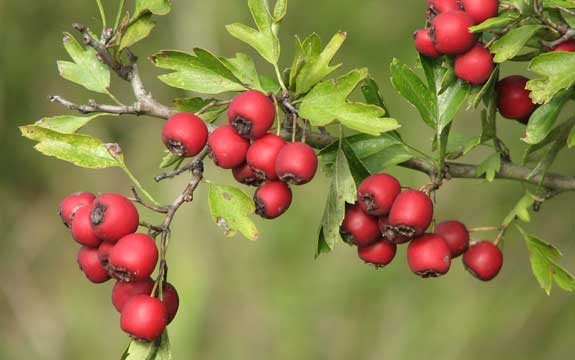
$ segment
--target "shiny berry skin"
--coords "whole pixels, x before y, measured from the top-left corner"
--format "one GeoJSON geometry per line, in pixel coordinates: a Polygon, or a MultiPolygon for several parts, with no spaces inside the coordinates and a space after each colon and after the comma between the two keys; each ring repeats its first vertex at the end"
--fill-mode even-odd
{"type": "Polygon", "coordinates": [[[204,122],[196,115],[189,113],[178,113],[170,118],[165,124],[162,130],[162,140],[166,147],[175,155],[181,157],[192,157],[198,154],[205,146],[208,138],[208,129],[204,122]]]}
{"type": "Polygon", "coordinates": [[[464,253],[468,249],[469,245],[469,233],[465,225],[458,221],[446,221],[438,224],[435,228],[435,233],[443,238],[447,244],[450,250],[451,258],[455,258],[459,256],[464,253]]]}
{"type": "Polygon", "coordinates": [[[431,21],[432,35],[437,50],[442,53],[447,54],[460,54],[465,52],[472,48],[476,42],[475,35],[469,32],[468,28],[474,25],[473,20],[469,15],[461,11],[451,11],[440,14],[431,21]]]}
{"type": "Polygon", "coordinates": [[[409,245],[407,251],[407,258],[410,269],[416,274],[424,278],[431,277],[437,277],[447,273],[450,268],[451,261],[449,248],[445,241],[440,236],[433,234],[426,234],[414,239],[409,245]]]}
{"type": "Polygon", "coordinates": [[[177,313],[179,306],[179,296],[174,286],[169,283],[164,283],[163,290],[163,302],[165,306],[166,310],[166,324],[170,324],[175,317],[177,313]]]}
{"type": "Polygon", "coordinates": [[[489,51],[479,44],[476,44],[473,48],[465,53],[456,56],[455,61],[455,74],[461,79],[475,85],[483,84],[488,80],[494,67],[493,57],[489,51]]]}
{"type": "Polygon", "coordinates": [[[278,155],[276,162],[276,172],[279,179],[290,184],[297,185],[302,185],[311,181],[314,177],[316,173],[318,165],[318,158],[313,149],[307,144],[300,142],[294,142],[285,145],[278,155]]]}
{"type": "Polygon", "coordinates": [[[526,89],[526,85],[529,79],[522,76],[509,76],[499,81],[497,85],[498,99],[498,110],[503,117],[510,119],[514,119],[524,124],[527,123],[531,115],[535,110],[537,106],[532,101],[530,97],[530,91],[526,89]]]}
{"type": "Polygon", "coordinates": [[[94,194],[87,192],[78,192],[68,195],[61,203],[59,213],[64,223],[67,227],[71,226],[73,216],[78,209],[85,206],[91,206],[95,198],[94,194]]]}
{"type": "Polygon", "coordinates": [[[397,247],[396,245],[384,240],[383,240],[371,245],[364,247],[358,247],[358,255],[362,260],[366,262],[377,266],[378,267],[382,267],[390,263],[394,259],[396,252],[397,247]]]}
{"type": "Polygon", "coordinates": [[[102,242],[98,248],[98,257],[100,261],[100,262],[105,269],[108,269],[109,261],[109,256],[111,251],[114,246],[115,245],[108,242],[102,242]]]}
{"type": "Polygon", "coordinates": [[[129,300],[135,296],[142,295],[150,295],[154,286],[154,282],[151,278],[147,278],[142,280],[133,282],[127,282],[117,281],[112,291],[112,302],[117,311],[121,312],[124,306],[129,300]]]}
{"type": "Polygon", "coordinates": [[[380,232],[385,240],[395,244],[403,244],[409,242],[412,238],[399,234],[395,232],[390,228],[388,228],[389,222],[387,217],[379,217],[378,221],[378,225],[380,232]]]}
{"type": "Polygon", "coordinates": [[[261,185],[256,191],[254,195],[254,201],[256,205],[256,213],[262,217],[268,219],[274,219],[280,216],[290,207],[292,199],[292,191],[286,183],[279,181],[273,181],[271,182],[267,182],[261,185]]]}
{"type": "Polygon", "coordinates": [[[91,215],[91,207],[85,206],[78,209],[73,217],[71,228],[71,234],[74,240],[80,244],[88,247],[97,248],[103,241],[96,236],[92,227],[90,213],[91,215]]]}
{"type": "Polygon", "coordinates": [[[98,196],[94,201],[91,214],[91,220],[95,235],[104,241],[115,243],[121,238],[136,231],[139,225],[139,215],[137,210],[131,201],[122,195],[110,193],[106,193],[98,196]]]}
{"type": "Polygon", "coordinates": [[[247,163],[254,172],[257,178],[270,181],[273,180],[277,180],[276,169],[276,160],[280,152],[286,143],[284,139],[274,134],[267,134],[252,143],[247,151],[246,160],[247,163]]]}
{"type": "Polygon", "coordinates": [[[347,242],[362,247],[368,246],[379,240],[381,235],[378,226],[378,219],[365,213],[358,204],[352,205],[346,204],[345,216],[341,226],[341,232],[347,242]]]}
{"type": "Polygon", "coordinates": [[[471,246],[463,256],[463,262],[466,269],[475,277],[483,281],[488,281],[497,276],[503,264],[503,255],[500,249],[492,243],[488,241],[482,241],[471,246]]]}
{"type": "Polygon", "coordinates": [[[77,257],[77,262],[80,268],[84,273],[87,278],[93,283],[99,284],[105,282],[110,279],[110,275],[108,273],[101,264],[98,257],[98,250],[93,248],[83,247],[78,251],[77,257]]]}
{"type": "Polygon", "coordinates": [[[374,216],[383,216],[388,214],[393,204],[395,199],[401,191],[401,186],[398,180],[389,174],[381,174],[371,175],[362,181],[358,188],[358,203],[362,210],[368,214],[374,216]]]}
{"type": "Polygon", "coordinates": [[[460,0],[464,11],[473,19],[475,24],[479,24],[490,18],[498,16],[499,0],[460,0]]]}
{"type": "Polygon", "coordinates": [[[461,10],[460,0],[428,0],[427,2],[429,10],[434,13],[437,14],[450,11],[457,10],[461,10]]]}
{"type": "Polygon", "coordinates": [[[265,135],[272,126],[274,122],[276,113],[274,104],[271,99],[261,92],[254,90],[249,90],[235,97],[232,101],[228,109],[228,116],[229,124],[233,126],[238,132],[242,136],[249,139],[257,139],[265,135]]]}
{"type": "Polygon", "coordinates": [[[389,225],[395,228],[396,232],[409,238],[413,238],[422,235],[427,229],[431,223],[433,215],[433,204],[429,196],[421,191],[415,190],[406,190],[397,196],[389,215],[389,225]]]}
{"type": "Polygon", "coordinates": [[[232,126],[228,125],[225,125],[218,128],[209,136],[208,143],[210,150],[210,155],[217,166],[226,169],[232,169],[241,165],[245,162],[246,156],[249,146],[249,142],[238,134],[232,126]]]}
{"type": "Polygon", "coordinates": [[[575,52],[575,40],[571,39],[573,40],[568,40],[552,48],[552,51],[559,52],[575,52]]]}
{"type": "Polygon", "coordinates": [[[253,171],[250,166],[246,163],[232,169],[233,176],[239,183],[250,186],[258,186],[262,184],[262,180],[258,179],[253,171]]]}
{"type": "Polygon", "coordinates": [[[147,235],[139,233],[128,235],[119,240],[111,251],[109,258],[110,271],[113,277],[121,281],[128,282],[146,279],[151,275],[156,265],[158,258],[158,250],[153,239],[147,235]]]}
{"type": "Polygon", "coordinates": [[[442,55],[436,48],[430,33],[432,29],[421,29],[414,32],[415,47],[418,52],[423,55],[434,58],[438,57],[442,55]]]}
{"type": "Polygon", "coordinates": [[[167,314],[165,306],[159,299],[146,295],[138,295],[133,297],[123,306],[121,314],[121,329],[136,339],[147,341],[152,341],[160,337],[166,326],[166,318],[167,314]]]}

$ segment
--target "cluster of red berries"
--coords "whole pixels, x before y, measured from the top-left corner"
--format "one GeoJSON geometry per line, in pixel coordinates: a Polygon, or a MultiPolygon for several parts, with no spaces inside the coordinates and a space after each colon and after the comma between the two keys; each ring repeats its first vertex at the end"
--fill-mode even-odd
{"type": "Polygon", "coordinates": [[[112,303],[121,315],[121,328],[130,335],[140,340],[151,341],[159,337],[170,322],[175,318],[179,305],[179,299],[176,289],[169,283],[163,283],[162,301],[153,295],[157,292],[155,283],[150,277],[156,266],[158,259],[158,251],[154,239],[146,234],[136,233],[139,225],[139,214],[133,203],[122,195],[108,193],[97,196],[87,192],[70,194],[61,202],[60,215],[65,225],[70,229],[73,239],[81,245],[77,258],[80,268],[91,282],[98,284],[103,283],[112,278],[117,280],[112,292],[112,303]]]}
{"type": "Polygon", "coordinates": [[[188,113],[179,113],[170,118],[165,125],[162,132],[163,142],[172,153],[178,156],[190,157],[199,154],[207,144],[210,156],[218,167],[232,170],[234,178],[242,184],[258,187],[254,195],[257,214],[267,219],[274,219],[283,214],[291,205],[292,193],[289,185],[302,185],[311,181],[317,172],[318,160],[313,148],[302,142],[287,143],[282,137],[268,132],[273,125],[276,117],[276,108],[272,100],[264,94],[255,90],[249,90],[235,97],[230,104],[227,115],[229,124],[218,127],[210,135],[205,124],[198,116],[188,113]]]}
{"type": "Polygon", "coordinates": [[[382,267],[390,263],[395,257],[398,244],[408,243],[407,256],[409,267],[415,273],[423,277],[435,277],[443,275],[449,271],[452,259],[462,255],[465,268],[478,279],[485,281],[493,279],[500,271],[503,261],[503,256],[499,248],[489,241],[483,241],[470,245],[469,233],[465,225],[457,221],[447,221],[436,225],[434,233],[426,233],[433,220],[433,203],[425,192],[411,189],[402,191],[399,181],[393,176],[386,174],[377,174],[368,177],[358,187],[357,202],[353,205],[347,205],[344,220],[341,227],[341,232],[346,242],[358,246],[358,255],[363,260],[378,267],[382,267]]]}

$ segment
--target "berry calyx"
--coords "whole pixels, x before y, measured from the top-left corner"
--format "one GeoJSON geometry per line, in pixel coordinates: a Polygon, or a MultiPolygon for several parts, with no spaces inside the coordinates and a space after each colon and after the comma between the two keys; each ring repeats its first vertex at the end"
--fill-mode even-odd
{"type": "Polygon", "coordinates": [[[121,238],[136,231],[139,225],[139,215],[137,209],[130,200],[119,194],[107,193],[98,196],[94,201],[90,216],[93,229],[96,236],[104,241],[115,243],[121,238]]]}
{"type": "Polygon", "coordinates": [[[98,255],[98,250],[93,248],[82,247],[79,251],[77,255],[77,262],[81,270],[90,281],[97,284],[105,282],[110,279],[110,276],[106,270],[102,265],[99,260],[98,255]]]}
{"type": "Polygon", "coordinates": [[[165,124],[162,131],[162,140],[166,147],[175,155],[179,157],[191,157],[196,155],[205,147],[208,137],[208,129],[204,122],[196,115],[189,113],[178,113],[170,118],[165,124]]]}
{"type": "Polygon", "coordinates": [[[245,162],[246,156],[249,146],[249,142],[238,134],[236,130],[231,125],[224,125],[216,129],[208,138],[208,144],[210,151],[210,156],[214,161],[217,166],[226,169],[232,169],[241,165],[245,162]]]}
{"type": "Polygon", "coordinates": [[[428,0],[427,3],[428,7],[428,11],[433,14],[437,14],[450,11],[457,10],[461,10],[461,5],[459,0],[428,0]]]}
{"type": "Polygon", "coordinates": [[[164,283],[163,290],[162,294],[163,298],[162,302],[164,303],[166,310],[166,323],[170,324],[175,317],[177,313],[179,306],[179,296],[175,288],[172,284],[168,283],[164,283]]]}
{"type": "Polygon", "coordinates": [[[307,144],[300,142],[293,142],[285,145],[281,150],[277,157],[276,164],[276,172],[279,179],[290,184],[297,185],[302,185],[311,181],[314,177],[316,173],[318,165],[318,158],[313,149],[307,144]]]}
{"type": "Polygon", "coordinates": [[[154,281],[150,278],[145,279],[133,282],[127,282],[117,281],[112,291],[112,302],[117,311],[121,312],[124,306],[129,300],[135,296],[142,295],[150,295],[153,289],[154,285],[154,281]]]}
{"type": "Polygon", "coordinates": [[[466,269],[475,277],[483,281],[488,281],[497,276],[503,264],[503,255],[500,249],[492,243],[488,241],[482,241],[471,246],[463,256],[463,262],[466,269]]]}
{"type": "Polygon", "coordinates": [[[510,119],[514,119],[524,124],[527,123],[531,115],[535,110],[537,106],[532,101],[530,97],[530,91],[526,89],[526,85],[529,79],[525,77],[516,75],[507,77],[499,81],[497,85],[498,99],[498,110],[503,117],[510,119]]]}
{"type": "Polygon", "coordinates": [[[575,52],[575,40],[571,39],[572,40],[568,40],[552,48],[552,51],[561,52],[575,52]]]}
{"type": "Polygon", "coordinates": [[[463,9],[473,20],[475,24],[479,24],[490,18],[498,16],[499,0],[460,0],[463,9]]]}
{"type": "Polygon", "coordinates": [[[443,238],[447,244],[450,250],[451,258],[455,258],[459,256],[464,253],[468,249],[469,245],[469,233],[465,225],[458,221],[446,221],[438,224],[435,228],[435,233],[443,238]]]}
{"type": "Polygon", "coordinates": [[[412,238],[402,235],[393,231],[392,228],[388,228],[389,222],[388,217],[382,217],[384,216],[378,218],[378,227],[382,235],[385,240],[395,244],[403,244],[409,242],[412,238]],[[385,235],[389,232],[389,236],[385,235]]]}
{"type": "Polygon", "coordinates": [[[278,179],[276,172],[276,160],[280,152],[286,143],[284,139],[274,134],[267,134],[252,143],[247,152],[246,161],[256,176],[257,178],[270,181],[278,179]]]}
{"type": "Polygon", "coordinates": [[[445,241],[438,235],[432,234],[425,234],[411,241],[408,247],[407,254],[408,263],[411,270],[416,274],[424,278],[431,277],[437,277],[447,273],[450,267],[451,261],[449,248],[445,241]]]}
{"type": "Polygon", "coordinates": [[[465,52],[472,48],[476,41],[475,36],[467,29],[474,25],[473,19],[463,11],[450,11],[439,14],[431,21],[432,35],[437,50],[442,53],[447,54],[460,54],[465,52]]]}
{"type": "Polygon", "coordinates": [[[233,176],[239,183],[250,186],[258,186],[262,184],[262,180],[257,178],[254,172],[248,164],[245,163],[241,165],[232,169],[233,176]]]}
{"type": "Polygon", "coordinates": [[[152,341],[158,338],[163,332],[166,326],[166,309],[164,305],[159,299],[146,295],[138,295],[133,297],[123,306],[121,314],[121,329],[136,339],[147,341],[152,341]]]}
{"type": "Polygon", "coordinates": [[[254,195],[254,200],[256,207],[256,213],[262,217],[268,219],[274,219],[280,216],[290,207],[292,199],[292,191],[286,183],[279,181],[271,181],[263,184],[257,189],[254,195]]]}
{"type": "Polygon", "coordinates": [[[111,251],[114,246],[114,244],[107,242],[102,242],[98,248],[98,257],[100,261],[100,262],[105,269],[108,270],[109,266],[109,256],[111,251]]]}
{"type": "Polygon", "coordinates": [[[375,265],[377,267],[382,267],[390,263],[394,259],[396,252],[397,247],[396,245],[385,240],[383,240],[371,245],[367,246],[358,248],[358,255],[361,259],[367,263],[375,265]]]}
{"type": "Polygon", "coordinates": [[[493,57],[492,57],[491,53],[480,44],[476,44],[471,50],[459,55],[455,59],[455,74],[461,79],[475,85],[483,84],[488,80],[494,67],[493,57]]]}
{"type": "Polygon", "coordinates": [[[228,116],[229,124],[234,127],[241,136],[250,139],[257,139],[265,135],[274,123],[275,117],[275,106],[271,99],[261,92],[254,90],[249,90],[235,97],[228,108],[228,116]]]}
{"type": "Polygon", "coordinates": [[[387,215],[390,211],[394,201],[401,191],[401,186],[398,180],[389,174],[381,174],[371,175],[362,181],[358,188],[358,203],[362,210],[368,214],[374,216],[382,216],[387,215]]]}
{"type": "Polygon", "coordinates": [[[421,191],[417,190],[406,190],[398,195],[394,202],[388,218],[389,224],[385,233],[386,238],[393,242],[396,236],[403,236],[411,239],[421,235],[425,232],[431,223],[433,215],[433,204],[428,195],[421,191]]]}
{"type": "Polygon", "coordinates": [[[156,265],[158,258],[158,250],[153,239],[147,235],[139,233],[128,235],[119,240],[110,252],[109,261],[110,271],[113,277],[121,281],[128,282],[147,279],[151,275],[156,265]]]}
{"type": "Polygon", "coordinates": [[[71,234],[74,240],[80,244],[88,247],[97,248],[102,242],[102,240],[96,236],[92,227],[91,220],[91,207],[85,206],[77,210],[73,218],[71,226],[71,234]]]}
{"type": "Polygon", "coordinates": [[[349,243],[362,247],[368,246],[374,243],[380,238],[380,234],[378,226],[378,219],[365,213],[358,204],[352,205],[346,204],[345,216],[341,226],[341,230],[344,240],[349,243]]]}
{"type": "Polygon", "coordinates": [[[67,227],[71,227],[72,219],[76,211],[82,207],[87,206],[91,206],[95,198],[94,194],[87,192],[78,192],[69,195],[63,199],[60,206],[59,213],[64,223],[67,227]]]}
{"type": "Polygon", "coordinates": [[[438,57],[442,55],[436,48],[431,35],[431,29],[427,28],[428,29],[422,29],[418,30],[414,33],[415,47],[417,51],[421,54],[429,57],[434,58],[438,57]]]}

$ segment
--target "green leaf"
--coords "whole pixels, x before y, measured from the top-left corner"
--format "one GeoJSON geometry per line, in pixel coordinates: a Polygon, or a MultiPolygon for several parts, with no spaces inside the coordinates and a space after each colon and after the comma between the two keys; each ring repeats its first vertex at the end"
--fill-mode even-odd
{"type": "Polygon", "coordinates": [[[501,167],[501,158],[499,153],[495,153],[483,161],[478,167],[476,171],[476,177],[480,177],[485,174],[485,178],[490,182],[494,180],[497,173],[501,167]]]}
{"type": "Polygon", "coordinates": [[[516,218],[526,223],[530,222],[530,216],[529,212],[533,205],[536,199],[530,192],[526,192],[524,196],[522,197],[503,221],[502,226],[508,227],[516,218]]]}
{"type": "Polygon", "coordinates": [[[536,32],[544,27],[541,25],[524,25],[510,31],[502,37],[493,43],[490,49],[494,56],[494,61],[497,63],[501,63],[515,57],[524,47],[530,39],[534,36],[536,32]]]}
{"type": "Polygon", "coordinates": [[[446,158],[450,160],[454,160],[460,157],[465,155],[477,147],[481,143],[481,139],[479,136],[475,137],[466,137],[460,134],[451,132],[449,138],[446,149],[446,158]]]}
{"type": "Polygon", "coordinates": [[[270,13],[267,0],[248,0],[248,4],[253,18],[257,27],[257,30],[243,24],[236,23],[226,26],[227,31],[233,36],[251,46],[266,60],[272,64],[277,64],[280,53],[280,44],[276,34],[272,28],[274,21],[270,13]]]}
{"type": "MultiPolygon", "coordinates": [[[[207,99],[196,97],[190,98],[179,98],[174,100],[175,108],[179,111],[184,112],[195,113],[210,103],[218,100],[214,98],[207,99]]],[[[211,123],[218,119],[221,114],[227,110],[227,105],[221,105],[212,107],[198,116],[205,121],[211,123]]]]}
{"type": "Polygon", "coordinates": [[[352,175],[354,179],[357,186],[366,178],[370,175],[369,171],[362,161],[358,157],[348,141],[345,138],[341,140],[341,148],[346,158],[352,175]]]}
{"type": "Polygon", "coordinates": [[[97,113],[90,116],[75,116],[67,115],[52,117],[43,118],[35,123],[34,125],[61,133],[66,134],[72,134],[83,127],[87,125],[90,121],[101,116],[110,116],[111,114],[97,113]]]}
{"type": "Polygon", "coordinates": [[[321,51],[321,40],[318,35],[314,33],[305,38],[303,43],[296,34],[295,39],[295,50],[294,59],[290,68],[289,77],[289,85],[291,90],[295,91],[296,87],[296,79],[306,59],[310,59],[314,57],[318,57],[321,51]]]}
{"type": "Polygon", "coordinates": [[[183,162],[185,158],[174,155],[173,153],[168,150],[164,150],[164,154],[165,154],[159,166],[161,169],[170,167],[174,165],[177,167],[183,162]]]}
{"type": "Polygon", "coordinates": [[[93,48],[87,47],[83,47],[70,33],[65,33],[63,39],[64,45],[73,62],[65,61],[59,61],[57,62],[60,75],[66,79],[82,86],[89,90],[100,93],[107,93],[110,82],[110,72],[108,68],[97,59],[96,52],[93,48]]]}
{"type": "Polygon", "coordinates": [[[469,28],[469,31],[473,33],[479,33],[484,32],[488,30],[495,30],[504,28],[508,25],[517,20],[519,18],[514,14],[509,12],[502,15],[496,17],[490,18],[479,24],[469,28]]]}
{"type": "Polygon", "coordinates": [[[167,331],[165,331],[159,341],[149,342],[144,342],[137,340],[132,340],[128,347],[122,356],[121,360],[172,360],[169,340],[168,338],[167,331]]]}
{"type": "Polygon", "coordinates": [[[273,14],[274,22],[279,22],[284,18],[287,13],[288,0],[277,0],[275,5],[273,14]]]}
{"type": "Polygon", "coordinates": [[[237,53],[235,58],[219,58],[222,62],[233,74],[239,80],[250,88],[258,90],[263,92],[263,89],[257,71],[256,66],[252,58],[245,54],[241,53],[237,53]]]}
{"type": "Polygon", "coordinates": [[[387,118],[382,118],[385,114],[384,110],[374,105],[348,102],[346,99],[362,80],[367,77],[367,69],[356,69],[331,82],[323,82],[315,86],[301,101],[299,113],[302,118],[309,119],[311,124],[315,126],[325,126],[336,120],[347,127],[354,130],[369,134],[376,135],[399,128],[399,125],[395,119],[387,118]]]}
{"type": "Polygon", "coordinates": [[[562,123],[554,128],[547,137],[546,137],[539,143],[530,145],[526,150],[523,157],[522,162],[524,165],[532,162],[540,160],[545,156],[549,149],[553,144],[558,143],[565,142],[571,129],[573,125],[573,118],[572,120],[562,123]]]}
{"type": "Polygon", "coordinates": [[[125,32],[122,37],[120,42],[120,46],[119,50],[125,49],[130,47],[149,36],[149,35],[157,23],[151,19],[152,15],[151,13],[146,13],[138,18],[133,22],[128,25],[125,32]]]}
{"type": "Polygon", "coordinates": [[[376,81],[369,76],[364,82],[361,88],[362,93],[367,103],[369,104],[378,106],[384,110],[389,117],[389,111],[386,109],[382,94],[381,95],[380,89],[376,81]]]}
{"type": "Polygon", "coordinates": [[[575,147],[575,125],[571,130],[569,135],[567,143],[569,148],[571,148],[575,147]]]}
{"type": "Polygon", "coordinates": [[[343,44],[347,35],[343,32],[337,32],[332,38],[323,51],[318,54],[312,51],[308,56],[304,58],[304,63],[296,78],[296,95],[307,93],[312,87],[331,73],[341,66],[341,64],[330,66],[330,64],[336,54],[343,44]]]}
{"type": "Polygon", "coordinates": [[[183,52],[175,51],[162,51],[151,57],[151,61],[158,67],[165,69],[174,70],[174,72],[158,76],[160,80],[169,85],[174,87],[196,92],[208,94],[216,94],[231,91],[242,91],[246,89],[241,83],[239,79],[232,73],[220,59],[209,52],[202,49],[197,48],[193,50],[196,55],[183,52]]]}
{"type": "Polygon", "coordinates": [[[522,140],[529,144],[537,144],[546,138],[552,130],[560,113],[572,93],[568,91],[559,94],[550,102],[539,107],[531,116],[526,129],[526,135],[522,140]]]}
{"type": "Polygon", "coordinates": [[[143,13],[148,11],[156,15],[165,15],[169,13],[171,9],[171,5],[170,0],[135,0],[135,17],[139,17],[143,13]]]}
{"type": "Polygon", "coordinates": [[[259,76],[259,81],[261,85],[263,93],[276,93],[280,91],[280,86],[277,80],[274,78],[266,76],[259,76]]]}
{"type": "Polygon", "coordinates": [[[487,98],[493,94],[493,90],[495,87],[499,78],[499,65],[496,65],[495,69],[491,74],[488,80],[480,89],[476,94],[474,94],[470,100],[469,108],[476,109],[479,104],[482,100],[487,98]]]}
{"type": "Polygon", "coordinates": [[[213,220],[223,229],[226,237],[233,237],[239,231],[248,239],[254,241],[259,237],[258,230],[249,216],[255,212],[255,206],[254,201],[240,190],[235,187],[211,184],[209,190],[208,201],[213,220]]]}
{"type": "Polygon", "coordinates": [[[544,8],[558,8],[558,7],[575,9],[575,1],[571,0],[542,0],[542,4],[544,8]]]}
{"type": "Polygon", "coordinates": [[[575,53],[561,52],[550,52],[538,56],[532,60],[529,66],[529,70],[542,76],[542,78],[530,80],[527,84],[526,88],[531,90],[531,97],[534,102],[542,104],[550,102],[557,93],[564,89],[568,89],[575,84],[575,71],[572,70],[575,68],[575,53]]]}

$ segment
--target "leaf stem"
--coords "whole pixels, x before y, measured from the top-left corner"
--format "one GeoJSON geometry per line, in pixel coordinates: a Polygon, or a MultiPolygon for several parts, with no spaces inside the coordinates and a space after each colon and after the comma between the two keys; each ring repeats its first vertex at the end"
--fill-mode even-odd
{"type": "Polygon", "coordinates": [[[114,28],[114,29],[116,32],[121,21],[122,16],[124,7],[125,5],[125,0],[120,0],[120,2],[119,6],[115,23],[114,28]]]}
{"type": "Polygon", "coordinates": [[[274,63],[274,68],[276,75],[276,76],[284,94],[290,93],[289,92],[285,84],[277,63],[275,65],[274,63]]]}
{"type": "Polygon", "coordinates": [[[102,21],[102,32],[104,32],[107,27],[107,23],[105,11],[101,0],[96,0],[99,10],[102,21]]]}
{"type": "Polygon", "coordinates": [[[160,207],[160,205],[145,189],[141,184],[139,181],[132,173],[125,164],[121,164],[121,167],[124,172],[130,179],[136,188],[150,201],[156,206],[160,207]]]}
{"type": "Polygon", "coordinates": [[[118,99],[108,90],[106,90],[106,94],[118,105],[120,106],[124,106],[124,104],[118,99]]]}

